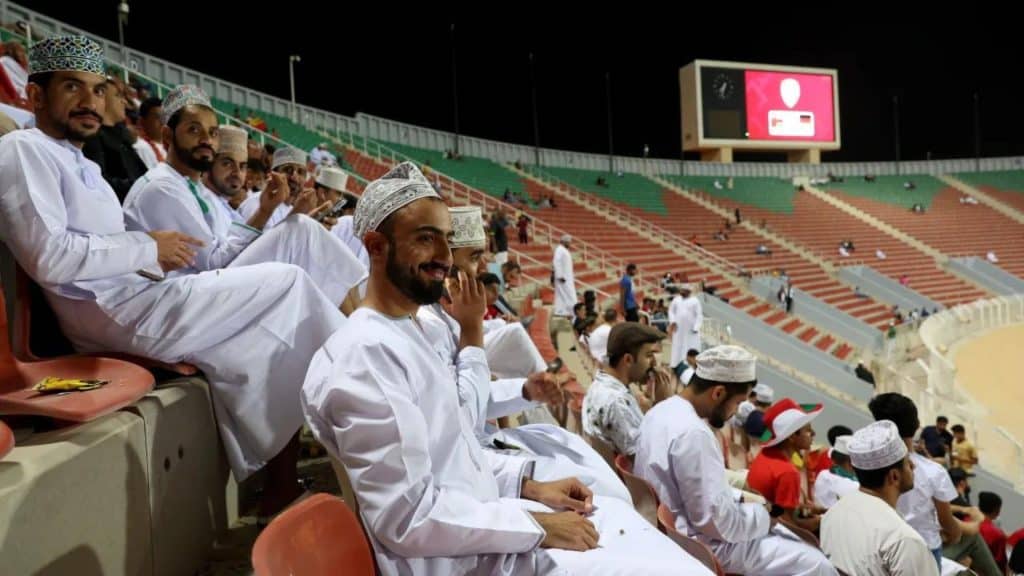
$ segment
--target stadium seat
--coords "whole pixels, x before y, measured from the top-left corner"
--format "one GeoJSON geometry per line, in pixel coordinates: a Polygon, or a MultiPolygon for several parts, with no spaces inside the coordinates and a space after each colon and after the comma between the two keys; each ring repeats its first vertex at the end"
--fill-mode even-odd
{"type": "Polygon", "coordinates": [[[627,456],[618,453],[614,460],[615,467],[626,486],[633,500],[634,506],[638,513],[656,527],[658,526],[658,519],[657,512],[659,504],[659,499],[653,487],[644,479],[634,475],[632,471],[632,463],[627,456]]]}
{"type": "Polygon", "coordinates": [[[0,291],[0,414],[42,416],[70,422],[86,422],[134,403],[153,388],[154,378],[150,372],[132,363],[117,359],[89,356],[68,356],[34,362],[21,362],[14,356],[10,344],[6,306],[2,291],[0,291]],[[32,387],[43,379],[50,376],[66,378],[97,379],[109,381],[106,385],[90,391],[40,395],[32,387]]]}
{"type": "Polygon", "coordinates": [[[713,552],[705,545],[697,540],[678,532],[675,527],[675,519],[670,509],[664,504],[658,504],[657,515],[659,526],[664,533],[690,555],[694,557],[719,576],[724,576],[724,572],[713,552]]]}
{"type": "Polygon", "coordinates": [[[252,554],[252,565],[257,576],[329,576],[339,574],[358,576],[373,576],[376,570],[371,547],[355,514],[339,498],[326,494],[316,494],[285,511],[269,524],[256,540],[252,554]]]}

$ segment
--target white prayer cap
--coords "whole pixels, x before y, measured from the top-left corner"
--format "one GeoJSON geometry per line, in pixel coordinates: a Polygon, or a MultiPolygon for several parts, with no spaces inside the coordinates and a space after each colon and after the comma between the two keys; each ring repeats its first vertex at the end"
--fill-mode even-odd
{"type": "Polygon", "coordinates": [[[848,448],[851,461],[854,468],[862,470],[876,470],[890,466],[904,459],[907,454],[907,448],[904,440],[900,438],[897,426],[893,422],[886,420],[880,420],[856,431],[849,442],[848,448]]]}
{"type": "Polygon", "coordinates": [[[305,167],[307,163],[307,154],[299,149],[288,146],[276,149],[273,156],[271,169],[276,170],[280,167],[287,164],[297,164],[305,167]]]}
{"type": "Polygon", "coordinates": [[[774,400],[774,389],[767,385],[759,383],[751,390],[754,392],[756,400],[762,403],[771,404],[774,400]]]}
{"type": "Polygon", "coordinates": [[[568,234],[564,234],[560,239],[560,243],[564,245],[568,245],[571,241],[572,239],[570,235],[568,234]]]}
{"type": "Polygon", "coordinates": [[[689,283],[685,283],[680,286],[680,291],[684,291],[693,292],[693,284],[689,283]]]}
{"type": "Polygon", "coordinates": [[[746,400],[744,400],[739,406],[736,413],[733,418],[733,423],[734,427],[741,428],[744,426],[748,418],[757,408],[754,404],[746,400]]]}
{"type": "Polygon", "coordinates": [[[323,166],[318,171],[315,180],[317,184],[339,192],[345,192],[349,175],[342,170],[338,168],[327,166],[323,166]]]}
{"type": "Polygon", "coordinates": [[[457,206],[449,208],[454,236],[449,245],[452,250],[465,247],[482,248],[487,246],[487,238],[483,223],[481,207],[475,206],[457,206]]]}
{"type": "Polygon", "coordinates": [[[378,179],[366,186],[353,217],[354,235],[361,240],[367,231],[375,231],[386,218],[398,210],[415,201],[424,198],[441,198],[416,166],[410,162],[403,162],[378,179]]]}
{"type": "Polygon", "coordinates": [[[706,381],[722,383],[741,382],[751,382],[756,380],[756,357],[741,347],[730,345],[722,345],[708,349],[697,356],[696,376],[706,381]]]}
{"type": "Polygon", "coordinates": [[[836,452],[840,454],[849,455],[849,447],[850,443],[853,438],[853,435],[844,435],[836,437],[836,439],[832,451],[836,452]]]}
{"type": "Polygon", "coordinates": [[[164,98],[161,109],[161,123],[166,125],[171,118],[179,111],[188,106],[193,105],[204,107],[212,111],[213,107],[207,95],[200,87],[193,85],[186,84],[178,86],[169,92],[164,98]]]}
{"type": "Polygon", "coordinates": [[[228,125],[220,125],[219,147],[218,153],[227,155],[238,162],[245,163],[248,159],[248,150],[247,146],[248,136],[247,132],[243,129],[239,127],[228,125]]]}

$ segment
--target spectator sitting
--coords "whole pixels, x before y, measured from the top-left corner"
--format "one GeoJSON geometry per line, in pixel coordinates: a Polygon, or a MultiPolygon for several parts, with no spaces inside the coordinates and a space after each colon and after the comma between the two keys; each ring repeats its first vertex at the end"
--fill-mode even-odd
{"type": "Polygon", "coordinates": [[[961,196],[960,201],[961,204],[976,205],[979,203],[974,197],[969,195],[961,196]]]}
{"type": "Polygon", "coordinates": [[[909,180],[904,182],[903,186],[905,190],[912,190],[916,189],[916,184],[912,181],[909,180]]]}
{"type": "Polygon", "coordinates": [[[723,186],[719,179],[715,179],[713,183],[713,187],[717,190],[722,190],[723,186]]]}
{"type": "Polygon", "coordinates": [[[872,183],[876,181],[876,177],[874,175],[868,174],[864,176],[864,180],[867,182],[872,182],[872,183]]]}
{"type": "Polygon", "coordinates": [[[725,231],[720,229],[714,234],[713,238],[718,241],[726,241],[728,240],[728,236],[726,232],[725,231]]]}
{"type": "Polygon", "coordinates": [[[771,256],[772,252],[766,245],[762,243],[757,246],[755,250],[755,255],[767,255],[771,256]]]}
{"type": "Polygon", "coordinates": [[[888,259],[886,254],[881,248],[877,249],[875,254],[877,259],[882,260],[888,259]]]}
{"type": "Polygon", "coordinates": [[[996,255],[993,251],[989,251],[986,255],[986,259],[990,262],[993,263],[997,263],[1000,261],[999,260],[996,255]]]}
{"type": "Polygon", "coordinates": [[[844,245],[840,245],[838,249],[838,252],[840,256],[845,258],[850,256],[850,254],[844,245]]]}
{"type": "Polygon", "coordinates": [[[925,210],[923,205],[919,203],[915,203],[912,208],[912,213],[922,214],[926,211],[925,210]]]}

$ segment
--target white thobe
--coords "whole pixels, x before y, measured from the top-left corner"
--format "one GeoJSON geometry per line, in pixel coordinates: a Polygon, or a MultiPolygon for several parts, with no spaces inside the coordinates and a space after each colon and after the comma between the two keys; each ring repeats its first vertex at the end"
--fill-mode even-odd
{"type": "MultiPolygon", "coordinates": [[[[368,269],[370,265],[368,254],[361,239],[356,237],[354,231],[354,222],[352,214],[340,217],[337,223],[331,228],[331,232],[344,242],[360,262],[368,269]]],[[[364,299],[367,288],[367,282],[363,281],[359,286],[359,297],[364,299]]]]}
{"type": "Polygon", "coordinates": [[[633,456],[636,451],[636,441],[643,415],[636,399],[627,386],[610,374],[602,370],[597,373],[582,401],[581,419],[584,432],[605,442],[614,447],[617,453],[633,456]]]}
{"type": "Polygon", "coordinates": [[[240,256],[229,269],[175,276],[156,283],[135,273],[143,268],[159,276],[156,242],[145,233],[126,231],[120,203],[97,166],[67,141],[57,141],[34,129],[12,133],[0,140],[0,233],[25,271],[42,286],[67,338],[82,352],[124,352],[167,362],[190,362],[202,370],[211,384],[218,425],[231,468],[240,481],[259,468],[284,447],[302,423],[299,395],[302,377],[314,353],[345,321],[335,302],[329,301],[299,266],[271,263],[243,267],[240,256]]]}
{"type": "Polygon", "coordinates": [[[140,135],[133,145],[133,148],[148,170],[156,167],[161,162],[152,146],[159,148],[162,158],[166,158],[166,151],[161,143],[148,141],[147,139],[140,135]]]}
{"type": "Polygon", "coordinates": [[[590,355],[598,364],[603,365],[607,364],[608,360],[607,355],[607,346],[612,326],[606,323],[599,326],[592,331],[587,340],[587,344],[590,355]]]}
{"type": "MultiPolygon", "coordinates": [[[[334,334],[311,363],[302,394],[307,420],[316,438],[345,466],[360,506],[360,514],[374,549],[378,568],[383,575],[406,574],[711,574],[643,520],[625,502],[596,496],[593,521],[600,535],[600,548],[583,553],[537,548],[545,534],[527,510],[546,511],[545,506],[518,499],[520,479],[512,470],[529,475],[529,463],[524,459],[480,450],[468,412],[460,409],[455,379],[419,322],[409,317],[393,318],[363,307],[351,316],[345,330],[334,334]],[[497,463],[503,460],[515,462],[518,466],[497,463]]],[[[467,347],[457,353],[456,370],[460,375],[474,372],[476,379],[490,379],[484,353],[480,348],[467,347]]]]}
{"type": "Polygon", "coordinates": [[[861,576],[937,576],[938,568],[934,557],[919,534],[907,524],[900,514],[880,498],[858,490],[845,496],[821,518],[821,547],[836,566],[847,574],[861,576]]]}
{"type": "Polygon", "coordinates": [[[573,317],[573,306],[578,302],[574,278],[573,263],[572,255],[566,247],[560,244],[555,248],[553,262],[555,299],[553,312],[554,316],[573,317]]]}
{"type": "Polygon", "coordinates": [[[685,361],[687,351],[691,349],[701,351],[701,341],[700,330],[702,326],[703,318],[702,304],[698,298],[691,296],[687,298],[677,295],[673,300],[669,309],[669,323],[676,326],[675,332],[672,338],[672,346],[670,362],[672,367],[678,366],[679,363],[685,361]]]}
{"type": "Polygon", "coordinates": [[[710,546],[726,572],[768,576],[835,575],[835,571],[822,553],[806,544],[780,525],[771,526],[768,513],[764,505],[738,502],[738,492],[727,485],[721,446],[711,428],[699,417],[691,404],[678,395],[659,403],[646,413],[640,428],[633,472],[654,485],[661,501],[674,513],[677,530],[700,540],[710,546]]]}
{"type": "Polygon", "coordinates": [[[836,505],[840,499],[848,494],[859,490],[859,482],[839,475],[834,473],[829,470],[824,470],[816,476],[814,484],[814,500],[816,504],[824,508],[829,509],[836,505]]]}
{"type": "Polygon", "coordinates": [[[170,277],[223,268],[242,258],[245,263],[278,262],[297,265],[302,268],[329,299],[340,306],[350,289],[366,278],[366,269],[343,243],[315,221],[304,215],[292,216],[265,234],[245,224],[226,202],[200,183],[191,181],[164,162],[137,180],[125,198],[124,209],[127,229],[143,231],[175,230],[204,241],[205,246],[198,248],[194,266],[170,273],[170,277]]]}
{"type": "MultiPolygon", "coordinates": [[[[253,194],[240,204],[237,211],[245,221],[249,221],[258,211],[260,203],[260,194],[253,194]]],[[[291,214],[292,206],[286,202],[282,202],[275,209],[264,226],[264,230],[269,230],[284,220],[291,214]]]]}
{"type": "Polygon", "coordinates": [[[28,71],[12,57],[7,55],[0,57],[0,63],[3,67],[18,96],[23,99],[27,97],[26,88],[28,80],[28,71]]]}
{"type": "MultiPolygon", "coordinates": [[[[631,504],[632,500],[627,489],[602,456],[580,437],[558,426],[547,424],[531,424],[511,428],[499,429],[486,422],[542,406],[538,403],[526,400],[523,396],[526,375],[543,370],[544,365],[538,354],[535,366],[523,365],[520,372],[493,373],[498,380],[480,380],[472,374],[461,373],[455,368],[460,327],[439,305],[421,306],[417,315],[437,355],[445,361],[456,380],[460,404],[468,413],[471,424],[482,446],[490,451],[507,445],[518,448],[536,462],[534,478],[547,481],[575,477],[586,484],[596,494],[620,499],[631,504]]],[[[514,323],[508,327],[518,327],[527,345],[534,347],[520,324],[514,323]]],[[[489,366],[492,356],[486,334],[484,344],[489,366]]],[[[521,363],[530,355],[520,347],[518,357],[521,363]]],[[[504,363],[512,365],[512,358],[505,358],[504,363]]],[[[516,348],[509,348],[508,353],[516,353],[516,348]]],[[[524,342],[517,338],[513,342],[524,342]]]]}

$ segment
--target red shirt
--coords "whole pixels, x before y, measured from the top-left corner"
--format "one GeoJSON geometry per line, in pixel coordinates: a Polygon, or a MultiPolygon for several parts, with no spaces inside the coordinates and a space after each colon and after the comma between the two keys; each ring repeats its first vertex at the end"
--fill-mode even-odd
{"type": "Polygon", "coordinates": [[[483,318],[485,320],[490,320],[499,318],[503,317],[499,309],[494,305],[488,305],[483,318]]]}
{"type": "Polygon", "coordinates": [[[1005,570],[1007,562],[1006,550],[1007,548],[1007,537],[1005,533],[993,523],[991,519],[986,518],[980,525],[979,532],[991,551],[995,560],[999,567],[1005,570]]]}
{"type": "Polygon", "coordinates": [[[769,447],[761,450],[750,466],[747,479],[748,485],[758,492],[768,500],[784,509],[795,509],[799,507],[801,498],[801,485],[800,472],[793,464],[789,457],[777,447],[769,447]]]}

